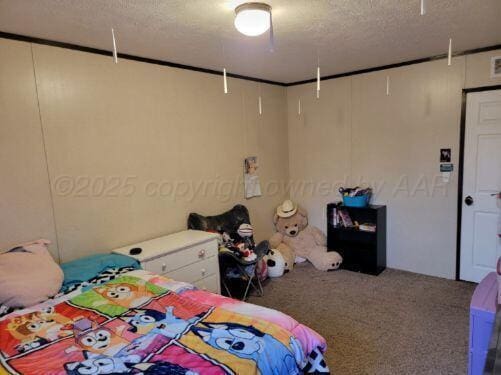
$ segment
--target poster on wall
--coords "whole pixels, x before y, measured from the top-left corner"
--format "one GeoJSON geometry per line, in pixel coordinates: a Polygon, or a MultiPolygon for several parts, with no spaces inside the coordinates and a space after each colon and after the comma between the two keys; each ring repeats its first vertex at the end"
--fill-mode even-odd
{"type": "Polygon", "coordinates": [[[258,167],[258,162],[256,156],[254,156],[245,158],[244,163],[244,180],[245,198],[248,199],[254,197],[261,196],[261,189],[260,184],[259,177],[257,173],[258,167]]]}
{"type": "Polygon", "coordinates": [[[501,56],[494,56],[496,57],[492,57],[491,64],[491,76],[492,78],[501,77],[501,56]]]}
{"type": "Polygon", "coordinates": [[[440,162],[443,163],[450,163],[451,161],[451,149],[449,148],[442,148],[444,149],[440,149],[440,162]]]}

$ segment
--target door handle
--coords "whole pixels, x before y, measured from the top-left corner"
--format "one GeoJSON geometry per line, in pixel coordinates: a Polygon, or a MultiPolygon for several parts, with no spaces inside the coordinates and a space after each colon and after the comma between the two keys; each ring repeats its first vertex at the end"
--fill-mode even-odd
{"type": "Polygon", "coordinates": [[[474,201],[472,197],[471,196],[467,196],[464,201],[466,205],[470,206],[471,205],[475,202],[474,201]]]}

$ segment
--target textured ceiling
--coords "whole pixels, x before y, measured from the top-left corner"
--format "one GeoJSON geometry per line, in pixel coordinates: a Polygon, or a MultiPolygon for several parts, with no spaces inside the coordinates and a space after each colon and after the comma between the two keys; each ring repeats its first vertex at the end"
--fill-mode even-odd
{"type": "Polygon", "coordinates": [[[449,37],[453,37],[453,49],[459,51],[501,44],[501,0],[427,0],[427,15],[420,16],[420,0],[267,0],[273,8],[275,37],[275,52],[269,52],[268,35],[253,38],[243,36],[236,31],[233,24],[235,6],[245,1],[231,0],[0,0],[0,31],[20,34],[103,49],[111,50],[111,26],[115,29],[119,52],[217,70],[226,67],[229,72],[283,82],[296,81],[315,77],[318,58],[324,76],[446,53],[449,37]]]}

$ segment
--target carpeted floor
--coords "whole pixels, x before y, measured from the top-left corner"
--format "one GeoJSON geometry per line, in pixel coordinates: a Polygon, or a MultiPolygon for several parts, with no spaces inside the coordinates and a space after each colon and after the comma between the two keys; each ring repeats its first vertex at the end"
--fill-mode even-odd
{"type": "Polygon", "coordinates": [[[469,301],[474,289],[474,284],[459,282],[388,269],[377,277],[342,270],[326,273],[318,271],[308,264],[301,264],[290,273],[281,278],[271,280],[265,285],[265,297],[250,297],[249,302],[277,309],[314,329],[326,338],[328,345],[326,359],[333,374],[465,374],[467,367],[469,301]]]}

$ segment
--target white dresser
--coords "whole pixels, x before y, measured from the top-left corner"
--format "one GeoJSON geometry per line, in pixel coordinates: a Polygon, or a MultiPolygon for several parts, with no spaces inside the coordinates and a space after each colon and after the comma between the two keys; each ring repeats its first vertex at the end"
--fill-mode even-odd
{"type": "Polygon", "coordinates": [[[140,262],[143,269],[180,281],[191,283],[199,288],[220,294],[220,286],[218,256],[218,242],[216,234],[193,230],[189,230],[126,246],[111,252],[135,258],[140,262]],[[128,252],[133,248],[142,248],[141,254],[132,255],[128,252]]]}

